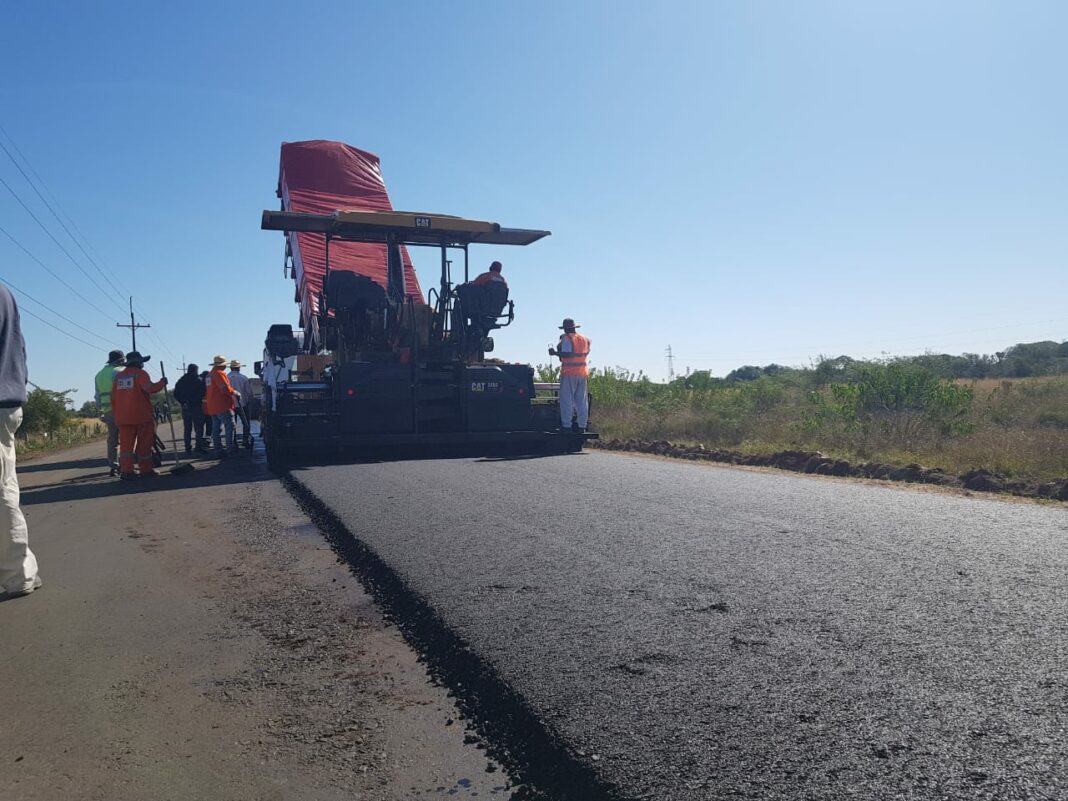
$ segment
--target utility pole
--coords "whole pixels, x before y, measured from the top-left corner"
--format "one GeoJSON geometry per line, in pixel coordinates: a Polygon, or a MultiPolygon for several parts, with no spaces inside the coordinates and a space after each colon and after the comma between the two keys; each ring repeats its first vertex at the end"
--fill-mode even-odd
{"type": "Polygon", "coordinates": [[[669,344],[666,350],[668,365],[668,382],[670,383],[675,380],[674,363],[674,358],[672,348],[669,344]]]}
{"type": "Polygon", "coordinates": [[[136,330],[139,328],[151,328],[150,324],[142,324],[135,321],[132,299],[132,295],[130,298],[130,324],[116,323],[117,327],[129,328],[131,330],[132,344],[131,350],[135,351],[137,350],[136,341],[136,330]]]}

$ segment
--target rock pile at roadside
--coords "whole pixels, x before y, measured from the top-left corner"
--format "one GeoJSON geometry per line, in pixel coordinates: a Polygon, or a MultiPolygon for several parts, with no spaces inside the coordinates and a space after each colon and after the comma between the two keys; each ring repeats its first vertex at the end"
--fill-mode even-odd
{"type": "Polygon", "coordinates": [[[958,475],[916,464],[898,465],[870,462],[855,463],[831,457],[817,451],[785,451],[769,454],[749,454],[736,451],[675,443],[663,440],[608,439],[588,442],[590,446],[613,451],[644,453],[689,460],[708,461],[749,466],[770,467],[811,474],[930,484],[976,491],[1063,500],[1068,500],[1068,477],[1050,481],[1017,480],[980,468],[958,475]]]}

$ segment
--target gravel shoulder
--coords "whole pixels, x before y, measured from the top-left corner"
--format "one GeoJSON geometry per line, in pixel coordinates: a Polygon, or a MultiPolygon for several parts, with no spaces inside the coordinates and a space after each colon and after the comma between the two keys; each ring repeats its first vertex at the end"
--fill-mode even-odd
{"type": "Polygon", "coordinates": [[[98,443],[19,464],[24,506],[45,586],[30,596],[0,603],[4,656],[0,668],[5,733],[3,796],[24,799],[311,799],[510,798],[513,793],[508,776],[476,743],[447,692],[431,681],[423,665],[276,480],[254,456],[200,464],[194,474],[126,485],[107,478],[98,443]]]}

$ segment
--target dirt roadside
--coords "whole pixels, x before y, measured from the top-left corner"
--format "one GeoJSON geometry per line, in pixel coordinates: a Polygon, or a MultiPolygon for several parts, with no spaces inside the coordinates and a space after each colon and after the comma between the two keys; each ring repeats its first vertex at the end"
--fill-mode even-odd
{"type": "Polygon", "coordinates": [[[0,799],[313,799],[510,798],[514,792],[507,776],[473,741],[445,690],[433,684],[417,657],[258,458],[245,455],[220,463],[202,461],[192,475],[124,484],[107,478],[99,443],[20,463],[23,504],[45,586],[29,596],[0,603],[0,690],[5,726],[0,799]]]}

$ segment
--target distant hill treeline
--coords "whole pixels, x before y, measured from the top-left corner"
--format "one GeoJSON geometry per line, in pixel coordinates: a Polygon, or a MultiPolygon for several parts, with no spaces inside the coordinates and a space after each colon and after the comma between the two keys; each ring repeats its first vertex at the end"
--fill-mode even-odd
{"type": "MultiPolygon", "coordinates": [[[[966,353],[959,355],[929,353],[918,356],[894,357],[877,361],[881,363],[905,364],[921,368],[940,378],[948,379],[1019,378],[1068,374],[1068,342],[1043,341],[1031,343],[1020,343],[993,354],[966,353]]],[[[760,366],[746,365],[733,370],[722,379],[712,377],[707,371],[698,371],[677,379],[675,383],[697,389],[717,384],[752,381],[765,376],[773,378],[777,376],[806,379],[818,385],[834,382],[850,381],[856,368],[873,362],[854,359],[845,355],[832,358],[822,358],[811,368],[786,367],[775,364],[760,366]]]]}

